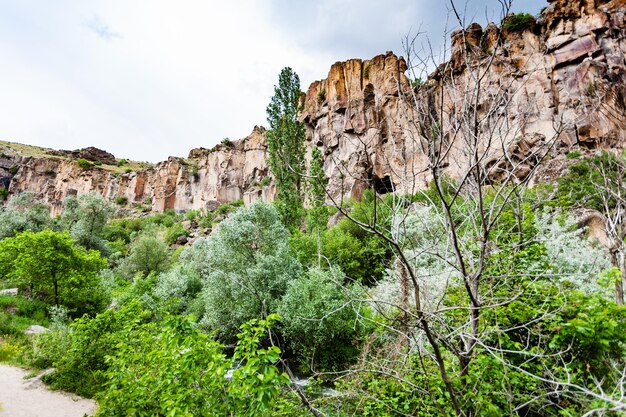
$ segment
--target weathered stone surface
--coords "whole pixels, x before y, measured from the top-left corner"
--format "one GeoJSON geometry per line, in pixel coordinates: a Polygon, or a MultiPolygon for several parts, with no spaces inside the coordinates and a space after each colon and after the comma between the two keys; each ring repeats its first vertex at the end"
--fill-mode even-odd
{"type": "Polygon", "coordinates": [[[233,146],[219,145],[211,150],[202,149],[192,150],[188,160],[174,157],[140,171],[120,174],[96,166],[89,170],[81,170],[72,159],[59,157],[26,157],[3,148],[7,158],[0,158],[0,180],[6,176],[6,184],[11,196],[27,190],[33,191],[52,205],[53,215],[61,212],[63,199],[71,195],[80,195],[94,190],[109,199],[125,195],[131,204],[150,202],[152,211],[163,211],[170,208],[178,211],[194,209],[208,210],[215,209],[219,204],[241,199],[246,195],[248,203],[260,198],[271,200],[273,196],[273,187],[264,187],[260,196],[256,194],[246,194],[250,189],[257,188],[259,183],[269,175],[266,159],[265,129],[256,126],[251,135],[239,141],[233,142],[233,146]],[[20,166],[15,176],[9,173],[11,166],[20,166]]]}
{"type": "MultiPolygon", "coordinates": [[[[519,178],[525,178],[539,163],[552,168],[542,170],[545,179],[553,178],[566,163],[561,157],[572,147],[591,149],[607,147],[623,149],[626,142],[626,0],[553,0],[543,13],[536,26],[520,32],[502,32],[493,22],[483,28],[476,24],[470,25],[465,33],[453,33],[451,60],[439,66],[421,86],[413,88],[405,74],[407,67],[405,59],[389,52],[368,60],[354,59],[333,64],[326,78],[312,83],[302,101],[301,119],[306,125],[308,148],[318,147],[322,152],[330,195],[334,201],[347,197],[360,198],[364,190],[372,185],[384,192],[390,190],[412,193],[430,183],[425,141],[415,121],[420,116],[415,107],[416,101],[423,112],[439,104],[450,118],[456,117],[467,104],[457,92],[474,88],[468,67],[485,69],[476,108],[478,117],[494,117],[498,123],[489,133],[498,140],[490,141],[486,132],[479,132],[478,144],[488,152],[483,161],[486,175],[496,182],[503,173],[512,172],[519,178]],[[545,144],[553,145],[549,154],[545,154],[545,144]]],[[[198,209],[213,210],[221,203],[242,199],[246,205],[258,199],[271,200],[276,192],[274,184],[264,185],[269,174],[264,129],[256,126],[251,135],[242,140],[218,145],[212,149],[197,148],[191,151],[188,159],[172,158],[141,171],[118,175],[103,169],[80,170],[63,152],[45,157],[30,157],[0,150],[0,182],[12,195],[30,189],[52,204],[56,215],[65,196],[97,191],[107,198],[126,196],[130,203],[143,203],[148,197],[153,211],[198,209]]],[[[440,136],[451,149],[446,155],[444,174],[457,177],[468,165],[468,153],[457,133],[446,122],[440,136]]]]}
{"type": "Polygon", "coordinates": [[[114,165],[116,164],[116,160],[114,155],[106,151],[93,147],[88,147],[82,149],[73,151],[72,154],[75,158],[82,158],[86,159],[90,161],[98,161],[104,164],[114,165]]]}
{"type": "Polygon", "coordinates": [[[7,289],[4,289],[0,290],[0,295],[18,295],[18,288],[11,288],[7,289]]]}

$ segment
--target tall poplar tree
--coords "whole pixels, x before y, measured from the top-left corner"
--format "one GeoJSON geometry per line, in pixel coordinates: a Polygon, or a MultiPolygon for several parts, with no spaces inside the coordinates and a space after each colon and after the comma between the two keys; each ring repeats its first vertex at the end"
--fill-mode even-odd
{"type": "Polygon", "coordinates": [[[305,163],[305,129],[303,124],[297,120],[299,100],[301,94],[299,77],[291,68],[286,67],[281,70],[278,86],[274,86],[274,94],[267,108],[267,118],[270,128],[267,134],[267,138],[269,157],[269,166],[275,178],[278,191],[276,198],[277,207],[285,224],[291,228],[298,227],[303,211],[303,203],[305,163]]]}

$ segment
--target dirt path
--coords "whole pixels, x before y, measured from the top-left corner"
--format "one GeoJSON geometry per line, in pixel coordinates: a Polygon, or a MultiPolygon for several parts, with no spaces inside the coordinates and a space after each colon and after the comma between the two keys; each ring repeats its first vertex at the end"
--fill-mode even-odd
{"type": "Polygon", "coordinates": [[[0,364],[0,417],[81,417],[85,414],[94,414],[96,405],[94,401],[63,393],[48,390],[43,383],[37,379],[23,380],[27,372],[18,368],[0,364]]]}

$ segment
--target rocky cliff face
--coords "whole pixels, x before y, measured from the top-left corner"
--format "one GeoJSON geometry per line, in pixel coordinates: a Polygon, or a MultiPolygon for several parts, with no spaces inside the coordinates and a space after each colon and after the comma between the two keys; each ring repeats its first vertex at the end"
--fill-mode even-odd
{"type": "MultiPolygon", "coordinates": [[[[355,59],[333,64],[326,79],[312,83],[303,99],[301,118],[307,129],[307,146],[321,148],[331,196],[359,198],[366,187],[374,186],[380,191],[414,192],[430,182],[427,136],[435,131],[449,149],[445,156],[446,175],[458,176],[470,159],[463,144],[469,137],[460,134],[464,114],[472,113],[482,122],[473,139],[487,151],[483,162],[486,174],[495,181],[504,173],[513,172],[522,179],[541,161],[545,179],[562,169],[566,154],[570,149],[624,148],[626,131],[626,0],[556,0],[551,2],[537,22],[526,22],[523,28],[472,25],[452,35],[450,59],[436,68],[424,82],[416,85],[407,78],[415,60],[398,57],[391,52],[366,60],[355,59]],[[440,112],[437,124],[428,118],[434,110],[440,112]],[[482,73],[478,92],[474,76],[482,73]]],[[[275,191],[267,182],[266,148],[263,128],[256,128],[249,137],[231,144],[222,144],[211,150],[193,149],[187,159],[173,158],[150,167],[127,172],[96,167],[86,170],[77,165],[75,158],[97,155],[94,150],[71,154],[48,151],[45,155],[25,156],[6,147],[0,148],[0,189],[3,185],[11,195],[26,190],[34,191],[52,204],[57,213],[64,197],[94,190],[109,198],[124,196],[132,203],[150,203],[152,210],[159,211],[169,208],[180,210],[213,208],[219,203],[242,199],[247,203],[259,198],[272,199],[275,191]]]]}
{"type": "Polygon", "coordinates": [[[326,79],[312,84],[306,94],[302,119],[306,124],[310,146],[316,146],[323,150],[331,195],[359,198],[364,188],[374,185],[381,192],[392,189],[412,193],[429,183],[427,147],[424,143],[425,130],[442,129],[441,136],[450,148],[445,157],[446,173],[453,177],[461,173],[469,158],[462,143],[470,138],[460,133],[464,115],[475,112],[480,128],[475,137],[480,146],[491,146],[484,163],[487,174],[494,180],[512,170],[520,177],[527,175],[541,159],[547,167],[562,166],[563,154],[575,146],[585,149],[604,147],[622,149],[625,144],[626,77],[625,0],[558,0],[551,2],[537,22],[529,21],[523,29],[472,24],[464,30],[452,34],[450,59],[435,70],[424,83],[414,88],[405,76],[407,62],[391,53],[368,60],[351,60],[333,65],[326,79]],[[442,126],[434,126],[428,116],[431,111],[442,111],[435,118],[442,126]],[[479,93],[474,77],[481,75],[479,93]],[[538,151],[550,148],[548,153],[538,151]]]}
{"type": "Polygon", "coordinates": [[[213,209],[221,203],[242,199],[249,203],[257,198],[272,199],[273,187],[260,185],[268,174],[266,163],[266,148],[263,128],[256,126],[251,135],[241,140],[226,144],[221,144],[210,150],[201,148],[192,150],[187,159],[171,157],[166,161],[142,169],[132,170],[125,165],[119,168],[104,165],[81,168],[75,157],[89,157],[93,160],[102,154],[92,150],[70,153],[41,149],[38,155],[27,156],[9,145],[0,145],[0,182],[7,188],[10,196],[30,189],[52,205],[54,215],[59,213],[65,197],[95,191],[107,198],[125,197],[130,204],[142,204],[157,212],[172,208],[178,211],[194,209],[213,209]]]}

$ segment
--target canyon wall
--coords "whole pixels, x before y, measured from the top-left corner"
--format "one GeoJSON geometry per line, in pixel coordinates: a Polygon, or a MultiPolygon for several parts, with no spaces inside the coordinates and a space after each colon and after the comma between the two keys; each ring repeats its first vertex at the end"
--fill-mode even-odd
{"type": "Polygon", "coordinates": [[[430,180],[428,140],[432,140],[432,131],[437,129],[436,138],[445,142],[444,173],[455,178],[466,171],[475,148],[490,147],[489,151],[481,154],[485,172],[493,181],[513,171],[521,179],[542,163],[540,175],[562,170],[565,154],[574,147],[583,150],[602,148],[623,149],[625,142],[626,78],[625,1],[558,0],[550,3],[538,21],[530,21],[521,29],[473,24],[452,34],[450,58],[434,70],[427,79],[412,82],[404,75],[417,68],[413,64],[429,57],[408,54],[406,59],[390,53],[367,60],[356,59],[334,64],[326,79],[313,83],[306,94],[302,119],[306,123],[309,146],[316,146],[323,150],[331,195],[359,198],[364,189],[373,186],[384,192],[390,189],[410,193],[427,186],[430,180]],[[477,132],[468,132],[469,125],[478,127],[477,132]]]}
{"type": "Polygon", "coordinates": [[[52,206],[53,214],[58,214],[62,208],[62,202],[67,196],[78,195],[94,191],[112,200],[121,197],[125,198],[131,206],[140,204],[154,211],[169,209],[180,211],[193,209],[212,210],[222,203],[243,199],[248,203],[259,198],[272,200],[274,191],[273,186],[265,185],[268,174],[266,148],[263,127],[255,127],[251,135],[239,141],[218,145],[212,149],[193,149],[187,159],[171,157],[166,161],[138,170],[101,166],[81,167],[75,158],[58,151],[41,149],[38,155],[25,156],[10,146],[0,144],[0,184],[4,184],[10,196],[25,191],[33,191],[52,206]]]}
{"type": "MultiPolygon", "coordinates": [[[[390,52],[367,60],[354,59],[333,64],[326,79],[312,83],[302,100],[301,119],[307,129],[307,149],[317,147],[322,151],[330,194],[335,198],[348,197],[360,198],[364,189],[373,186],[382,192],[393,190],[410,193],[426,186],[431,179],[430,163],[433,133],[448,149],[444,156],[445,173],[452,177],[460,175],[472,160],[470,142],[486,151],[480,162],[493,181],[510,172],[523,179],[540,163],[546,180],[562,171],[566,153],[573,149],[624,148],[626,111],[626,0],[558,0],[550,2],[538,21],[529,21],[522,27],[471,24],[465,30],[452,33],[450,57],[421,80],[411,80],[417,57],[405,50],[405,59],[390,52]],[[480,128],[470,134],[463,127],[469,113],[480,128]]],[[[153,166],[128,172],[98,167],[83,169],[76,164],[76,156],[47,150],[40,155],[26,155],[10,147],[0,145],[0,187],[7,188],[9,196],[30,189],[53,205],[53,210],[58,211],[65,196],[95,191],[109,198],[126,197],[130,203],[149,204],[152,211],[202,209],[212,209],[221,203],[242,199],[248,204],[258,198],[271,200],[276,192],[269,177],[264,129],[257,126],[248,138],[207,149],[193,149],[186,159],[172,158],[153,166]]]]}

